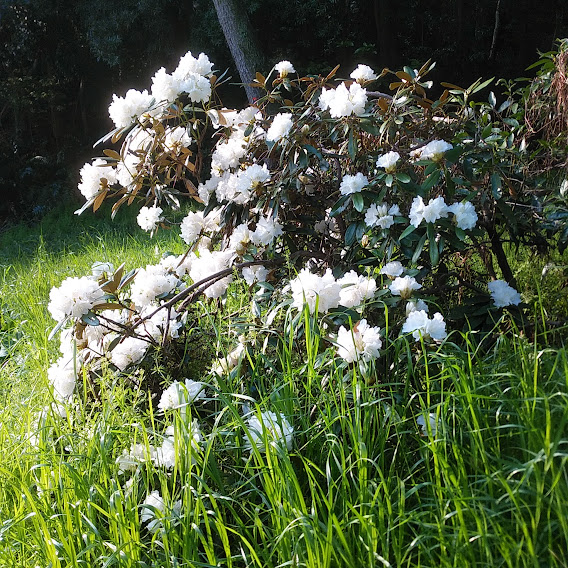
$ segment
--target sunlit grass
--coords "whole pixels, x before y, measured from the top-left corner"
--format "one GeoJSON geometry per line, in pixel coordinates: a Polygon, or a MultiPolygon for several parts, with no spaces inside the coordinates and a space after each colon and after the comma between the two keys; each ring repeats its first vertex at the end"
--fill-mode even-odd
{"type": "MultiPolygon", "coordinates": [[[[57,354],[57,341],[46,341],[53,322],[45,309],[50,288],[67,276],[89,273],[92,261],[126,262],[130,268],[151,263],[162,253],[179,245],[165,233],[156,240],[131,237],[127,225],[114,231],[96,223],[85,235],[71,233],[71,240],[28,231],[25,251],[3,251],[2,295],[3,325],[2,340],[7,352],[0,360],[0,565],[29,567],[112,566],[129,567],[196,566],[271,567],[496,566],[513,567],[564,566],[568,563],[568,476],[568,357],[564,347],[550,348],[541,317],[531,331],[537,342],[531,342],[521,330],[506,335],[452,334],[441,347],[401,342],[384,346],[382,372],[370,380],[356,368],[339,366],[331,350],[323,351],[319,323],[306,313],[283,315],[304,328],[304,341],[279,336],[257,352],[249,352],[239,368],[215,381],[209,377],[206,400],[161,414],[143,383],[137,389],[109,372],[102,374],[98,398],[82,393],[63,419],[53,410],[37,416],[49,401],[45,371],[57,354]],[[147,460],[134,472],[120,472],[116,459],[134,443],[142,444],[148,455],[170,425],[176,426],[176,464],[170,471],[147,460]],[[246,411],[282,413],[295,428],[291,451],[264,432],[261,446],[247,430],[246,411]],[[154,533],[142,519],[144,498],[158,489],[166,506],[154,533]],[[202,440],[196,449],[190,438],[195,420],[201,428],[202,440]]],[[[200,325],[222,353],[239,332],[238,324],[226,321],[213,302],[196,304],[200,325]]],[[[250,303],[246,291],[235,288],[227,306],[238,314],[250,303]]]]}

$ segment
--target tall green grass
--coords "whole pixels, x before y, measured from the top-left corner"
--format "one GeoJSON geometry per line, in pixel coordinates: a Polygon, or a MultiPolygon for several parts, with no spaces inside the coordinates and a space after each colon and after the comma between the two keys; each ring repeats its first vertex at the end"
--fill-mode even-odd
{"type": "MultiPolygon", "coordinates": [[[[37,416],[48,400],[45,372],[58,347],[46,339],[52,324],[45,310],[49,289],[67,275],[85,274],[94,260],[125,260],[130,267],[155,262],[156,254],[175,247],[173,240],[135,240],[125,231],[92,230],[79,245],[66,240],[51,248],[44,232],[34,248],[4,264],[1,288],[6,327],[3,337],[10,355],[0,359],[0,447],[0,566],[102,567],[344,567],[425,566],[559,567],[568,565],[568,478],[568,356],[564,347],[547,347],[546,330],[539,323],[530,342],[521,332],[481,337],[474,333],[452,335],[440,348],[411,343],[386,346],[387,371],[370,381],[355,368],[338,365],[330,350],[324,351],[317,320],[305,314],[293,323],[304,328],[302,342],[292,334],[278,337],[263,350],[249,352],[241,367],[215,381],[208,379],[207,400],[162,414],[143,385],[134,388],[111,373],[103,374],[99,400],[80,395],[62,419],[53,410],[37,416]],[[115,459],[136,442],[148,448],[159,443],[168,424],[176,426],[176,466],[169,471],[147,461],[134,473],[120,473],[115,459]],[[256,444],[247,427],[247,410],[281,412],[294,427],[294,443],[290,452],[264,431],[262,444],[256,444]],[[167,506],[154,533],[141,519],[145,497],[158,489],[167,506]],[[194,420],[199,423],[204,437],[197,449],[191,442],[194,420]]],[[[220,346],[233,331],[210,303],[198,305],[201,324],[220,346]]],[[[249,299],[237,289],[231,305],[236,312],[244,310],[249,299]]]]}

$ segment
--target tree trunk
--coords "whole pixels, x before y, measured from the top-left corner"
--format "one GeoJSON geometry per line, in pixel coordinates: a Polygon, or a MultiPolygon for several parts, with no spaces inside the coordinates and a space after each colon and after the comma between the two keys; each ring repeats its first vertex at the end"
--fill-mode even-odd
{"type": "Polygon", "coordinates": [[[255,72],[261,67],[263,58],[255,34],[243,5],[237,0],[213,0],[219,22],[223,31],[225,38],[245,89],[250,104],[260,96],[261,92],[250,85],[255,76],[255,72]]]}

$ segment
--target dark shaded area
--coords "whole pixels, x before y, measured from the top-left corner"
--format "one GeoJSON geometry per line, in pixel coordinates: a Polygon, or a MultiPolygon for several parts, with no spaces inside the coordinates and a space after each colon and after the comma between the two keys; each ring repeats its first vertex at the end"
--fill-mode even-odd
{"type": "MultiPolygon", "coordinates": [[[[109,0],[66,2],[62,0],[0,0],[0,209],[0,226],[13,219],[37,219],[57,201],[77,199],[76,185],[80,166],[98,152],[91,145],[112,127],[107,111],[113,93],[123,95],[128,88],[149,89],[151,76],[163,65],[170,72],[185,51],[206,52],[222,72],[227,67],[236,83],[237,76],[211,1],[175,2],[171,0],[126,0],[120,3],[109,0]]],[[[568,7],[564,0],[545,0],[538,3],[527,0],[482,0],[474,3],[457,0],[442,2],[378,0],[290,0],[284,4],[275,0],[252,0],[244,5],[269,65],[288,58],[302,74],[324,72],[341,63],[340,76],[346,78],[357,63],[367,63],[376,70],[420,65],[430,57],[438,63],[432,78],[467,86],[480,76],[514,78],[524,75],[526,67],[537,58],[537,50],[550,51],[556,38],[568,35],[568,7]]],[[[244,90],[235,86],[224,89],[224,103],[228,106],[245,104],[244,90]]]]}

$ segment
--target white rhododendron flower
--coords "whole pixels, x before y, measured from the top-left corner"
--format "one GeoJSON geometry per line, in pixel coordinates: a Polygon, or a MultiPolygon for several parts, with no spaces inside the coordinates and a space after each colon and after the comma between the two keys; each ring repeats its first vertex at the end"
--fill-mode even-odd
{"type": "Polygon", "coordinates": [[[394,217],[400,215],[400,210],[398,205],[389,206],[388,204],[384,203],[377,204],[373,203],[367,210],[365,214],[365,224],[370,227],[378,226],[382,229],[389,229],[394,223],[394,217]]]}
{"type": "Polygon", "coordinates": [[[366,186],[370,183],[366,176],[359,172],[355,175],[346,174],[343,178],[340,185],[340,193],[343,195],[347,195],[359,192],[366,186]]]}
{"type": "Polygon", "coordinates": [[[278,113],[274,117],[270,126],[266,134],[266,140],[269,141],[276,142],[287,135],[291,130],[293,125],[292,114],[288,113],[278,113]]]}
{"type": "Polygon", "coordinates": [[[372,68],[368,66],[363,64],[359,64],[355,70],[350,74],[350,78],[351,78],[360,83],[364,83],[368,81],[372,81],[377,79],[379,77],[375,73],[372,68]]]}
{"type": "Polygon", "coordinates": [[[509,284],[502,280],[495,280],[488,283],[488,287],[495,306],[499,308],[511,305],[518,305],[521,301],[521,297],[517,290],[510,286],[509,284]]]}
{"type": "Polygon", "coordinates": [[[385,275],[390,278],[393,279],[397,277],[402,275],[404,268],[402,264],[398,261],[392,261],[384,265],[380,270],[380,274],[385,275]]]}
{"type": "Polygon", "coordinates": [[[379,167],[384,168],[387,173],[393,173],[396,169],[396,164],[400,158],[400,153],[393,151],[389,152],[380,156],[379,156],[376,162],[376,166],[379,167]]]}
{"type": "Polygon", "coordinates": [[[98,279],[100,277],[104,274],[112,274],[114,271],[114,267],[112,263],[107,262],[95,261],[91,266],[91,272],[94,278],[98,279]]]}
{"type": "Polygon", "coordinates": [[[289,451],[292,447],[293,437],[293,429],[286,417],[282,414],[270,411],[260,412],[260,415],[252,415],[246,421],[249,440],[253,443],[247,442],[245,446],[252,450],[252,443],[261,452],[266,452],[265,441],[266,439],[271,446],[285,446],[289,451]]]}
{"type": "Polygon", "coordinates": [[[366,91],[359,83],[355,82],[347,89],[345,83],[340,84],[336,89],[327,89],[323,88],[319,101],[319,105],[322,110],[329,110],[331,117],[336,118],[346,117],[354,114],[358,116],[364,114],[367,101],[366,91]]]}
{"type": "Polygon", "coordinates": [[[410,152],[410,156],[416,159],[423,160],[427,160],[440,161],[443,157],[445,152],[453,148],[452,144],[446,142],[442,140],[433,140],[427,144],[410,152]]]}
{"type": "Polygon", "coordinates": [[[118,467],[119,473],[123,473],[127,471],[135,471],[139,466],[139,465],[144,463],[151,458],[155,450],[153,446],[146,447],[146,445],[137,443],[131,445],[130,451],[124,450],[123,453],[115,460],[118,467]]]}
{"type": "MultiPolygon", "coordinates": [[[[155,448],[152,453],[151,457],[154,464],[158,467],[164,467],[167,469],[171,469],[175,466],[177,454],[176,449],[176,434],[174,426],[168,426],[161,446],[155,448]]],[[[203,439],[199,426],[195,420],[191,425],[187,432],[189,440],[188,449],[192,453],[191,461],[195,464],[194,453],[199,451],[199,446],[203,439]]]]}
{"type": "Polygon", "coordinates": [[[69,316],[74,318],[78,318],[88,313],[95,304],[102,300],[104,294],[97,283],[88,277],[71,277],[64,280],[59,287],[53,287],[50,292],[50,301],[48,305],[48,310],[56,321],[61,321],[69,316]]]}
{"type": "Polygon", "coordinates": [[[127,127],[137,120],[143,113],[147,112],[155,98],[145,90],[141,92],[130,88],[127,92],[124,98],[113,95],[113,101],[109,107],[109,115],[117,128],[127,127]]]}
{"type": "Polygon", "coordinates": [[[296,71],[293,65],[288,60],[283,60],[275,65],[275,69],[279,74],[282,79],[288,76],[288,74],[295,73],[296,71]]]}
{"type": "Polygon", "coordinates": [[[423,220],[427,223],[432,223],[443,217],[447,217],[449,211],[444,199],[440,196],[429,201],[427,206],[421,196],[414,197],[409,214],[410,224],[416,227],[418,227],[423,220]]]}
{"type": "Polygon", "coordinates": [[[159,222],[160,222],[164,219],[161,216],[163,210],[159,207],[155,205],[151,207],[142,206],[137,217],[137,222],[140,227],[145,231],[149,232],[155,230],[159,222]]]}
{"type": "Polygon", "coordinates": [[[133,337],[127,337],[116,345],[111,352],[110,357],[112,362],[120,371],[124,371],[128,367],[140,363],[145,355],[149,344],[144,340],[133,337]]]}
{"type": "Polygon", "coordinates": [[[366,300],[373,298],[376,290],[376,281],[372,278],[359,275],[354,271],[349,271],[342,278],[336,281],[341,287],[339,304],[345,307],[350,308],[359,306],[366,300]]]}
{"type": "Polygon", "coordinates": [[[206,394],[204,390],[205,386],[202,382],[185,379],[184,384],[176,381],[164,390],[161,396],[158,406],[162,411],[173,409],[204,398],[206,394]]]}
{"type": "Polygon", "coordinates": [[[478,217],[474,205],[470,202],[460,202],[447,207],[447,211],[455,215],[455,220],[457,227],[463,230],[469,230],[474,228],[478,221],[478,217]]]}
{"type": "Polygon", "coordinates": [[[411,300],[407,302],[406,307],[406,316],[415,311],[423,311],[427,313],[429,310],[427,304],[423,300],[419,299],[417,300],[411,300]]]}
{"type": "Polygon", "coordinates": [[[265,282],[268,275],[268,270],[264,266],[259,265],[255,266],[245,267],[242,270],[242,274],[243,278],[250,287],[257,282],[265,282]]]}
{"type": "Polygon", "coordinates": [[[267,246],[277,237],[283,234],[283,226],[274,218],[268,216],[266,217],[261,217],[257,223],[256,229],[251,235],[251,241],[258,246],[262,245],[267,246]]]}
{"type": "Polygon", "coordinates": [[[341,285],[335,280],[329,268],[322,277],[310,272],[308,268],[303,268],[296,278],[290,281],[290,285],[292,293],[293,301],[292,305],[299,310],[303,309],[304,303],[307,303],[309,311],[313,314],[316,308],[317,303],[319,313],[326,313],[331,309],[339,306],[341,290],[341,285]]]}
{"type": "MultiPolygon", "coordinates": [[[[219,272],[226,270],[231,266],[234,256],[234,252],[229,250],[227,251],[211,251],[204,249],[200,249],[199,255],[193,258],[189,274],[194,283],[204,280],[219,272]]],[[[204,294],[210,298],[217,298],[223,295],[234,277],[230,274],[213,283],[204,290],[204,294]]]]}
{"type": "Polygon", "coordinates": [[[391,284],[389,288],[392,294],[395,295],[401,296],[402,299],[407,299],[411,296],[413,291],[422,288],[422,285],[417,282],[414,277],[407,276],[401,277],[397,277],[391,284]]]}
{"type": "Polygon", "coordinates": [[[160,264],[156,265],[149,265],[138,270],[131,287],[131,298],[137,307],[141,308],[153,304],[158,296],[166,295],[174,290],[178,283],[177,275],[168,273],[160,264]]]}
{"type": "Polygon", "coordinates": [[[239,343],[237,347],[233,351],[229,352],[225,358],[221,358],[214,364],[212,368],[212,372],[220,376],[230,373],[238,364],[242,357],[245,351],[245,346],[243,343],[239,343]]]}
{"type": "Polygon", "coordinates": [[[434,314],[433,318],[429,318],[425,310],[418,310],[410,312],[402,328],[402,333],[411,333],[416,341],[419,341],[421,336],[425,340],[431,339],[435,341],[441,341],[447,337],[446,329],[446,325],[441,314],[439,313],[434,314]]]}
{"type": "Polygon", "coordinates": [[[94,160],[92,163],[87,163],[81,168],[80,173],[81,180],[78,186],[78,189],[87,201],[99,193],[101,186],[102,180],[106,180],[108,186],[117,183],[116,173],[116,169],[112,167],[104,160],[99,158],[94,160]]]}
{"type": "Polygon", "coordinates": [[[148,523],[148,529],[153,532],[157,530],[159,527],[166,510],[166,506],[164,501],[159,492],[156,490],[148,494],[143,503],[141,509],[140,519],[142,523],[148,523]]]}
{"type": "Polygon", "coordinates": [[[188,147],[191,143],[192,139],[188,128],[182,126],[178,126],[180,127],[166,129],[166,133],[164,141],[166,148],[171,150],[176,149],[183,147],[188,147]]]}
{"type": "Polygon", "coordinates": [[[162,67],[156,73],[152,78],[152,84],[151,91],[152,95],[157,102],[164,102],[162,101],[174,102],[181,90],[180,81],[176,79],[162,67]]]}
{"type": "Polygon", "coordinates": [[[337,339],[338,351],[338,355],[348,363],[356,361],[361,361],[368,362],[379,357],[379,351],[382,345],[379,327],[370,327],[365,319],[361,319],[351,330],[341,326],[339,329],[337,339]]]}
{"type": "Polygon", "coordinates": [[[62,356],[57,362],[50,366],[47,372],[48,376],[48,380],[53,389],[53,395],[56,400],[62,402],[69,400],[74,391],[77,379],[75,367],[72,361],[70,364],[66,356],[62,356]]]}

